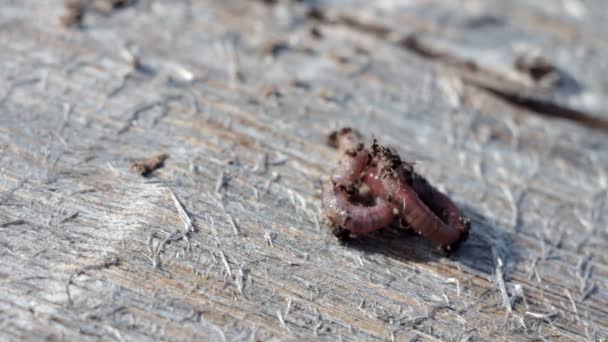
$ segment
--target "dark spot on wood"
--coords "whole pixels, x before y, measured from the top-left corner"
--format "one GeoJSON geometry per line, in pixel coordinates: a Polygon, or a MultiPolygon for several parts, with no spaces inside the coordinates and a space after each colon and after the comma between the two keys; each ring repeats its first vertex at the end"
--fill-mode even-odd
{"type": "Polygon", "coordinates": [[[360,136],[360,134],[356,131],[349,127],[344,127],[339,130],[333,131],[328,134],[326,138],[326,145],[327,145],[334,148],[338,148],[338,137],[342,135],[348,134],[352,132],[358,136],[360,136]]]}
{"type": "Polygon", "coordinates": [[[330,55],[331,59],[338,65],[342,66],[349,63],[350,62],[350,58],[346,56],[342,55],[338,55],[338,54],[333,53],[331,54],[330,55]]]}
{"type": "Polygon", "coordinates": [[[120,9],[130,5],[134,3],[136,1],[132,0],[108,0],[107,2],[115,9],[120,9]]]}
{"type": "Polygon", "coordinates": [[[339,102],[338,98],[337,97],[331,90],[325,89],[321,89],[318,94],[319,98],[325,101],[330,102],[339,102]]]}
{"type": "Polygon", "coordinates": [[[310,84],[304,81],[294,78],[289,81],[289,85],[293,87],[298,88],[309,90],[310,88],[310,84]]]}
{"type": "Polygon", "coordinates": [[[65,3],[65,14],[60,17],[60,21],[64,27],[71,27],[80,26],[84,18],[85,10],[85,4],[80,0],[67,0],[65,3]]]}
{"type": "Polygon", "coordinates": [[[312,26],[309,30],[310,35],[314,38],[317,39],[322,39],[323,37],[323,35],[320,29],[316,26],[312,26]]]}
{"type": "Polygon", "coordinates": [[[338,226],[332,225],[331,228],[331,232],[334,237],[336,237],[341,244],[344,244],[350,240],[351,240],[350,232],[349,231],[338,226]]]}
{"type": "Polygon", "coordinates": [[[169,154],[163,153],[142,161],[136,161],[131,164],[131,170],[145,177],[147,177],[154,171],[164,166],[164,161],[169,158],[169,154]]]}
{"type": "Polygon", "coordinates": [[[542,116],[565,119],[575,122],[582,126],[599,131],[608,132],[608,120],[580,110],[562,105],[549,100],[527,96],[523,94],[511,93],[499,90],[491,87],[487,87],[479,84],[474,85],[509,103],[523,108],[542,116]]]}
{"type": "Polygon", "coordinates": [[[264,55],[268,55],[273,57],[277,57],[281,54],[289,50],[290,48],[289,44],[287,42],[280,40],[276,40],[278,41],[271,41],[265,44],[261,49],[261,53],[264,55]]]}
{"type": "Polygon", "coordinates": [[[10,221],[0,224],[0,227],[3,228],[4,228],[15,225],[21,225],[26,223],[26,221],[21,219],[17,219],[17,220],[10,221]]]}
{"type": "Polygon", "coordinates": [[[326,20],[326,17],[323,11],[319,8],[313,7],[314,8],[310,8],[307,13],[308,18],[313,19],[318,21],[323,22],[326,20]]]}
{"type": "Polygon", "coordinates": [[[492,15],[482,15],[482,16],[470,19],[466,24],[468,27],[480,29],[478,28],[485,28],[504,25],[504,19],[500,17],[492,15]]]}
{"type": "Polygon", "coordinates": [[[62,16],[60,18],[61,23],[66,27],[73,27],[82,25],[86,13],[90,11],[106,15],[118,9],[122,9],[134,4],[137,0],[67,0],[65,3],[66,13],[62,16]]]}
{"type": "Polygon", "coordinates": [[[526,74],[530,76],[534,81],[538,82],[547,77],[553,75],[553,77],[558,77],[557,70],[555,66],[549,59],[542,55],[535,53],[534,54],[528,53],[523,53],[518,56],[514,62],[514,66],[517,70],[526,74]]]}
{"type": "Polygon", "coordinates": [[[106,15],[111,14],[115,10],[123,9],[134,4],[135,4],[136,0],[94,0],[91,2],[89,2],[89,9],[98,13],[106,15]]]}
{"type": "Polygon", "coordinates": [[[282,94],[279,90],[278,86],[274,84],[269,84],[262,87],[259,92],[260,96],[263,97],[267,98],[271,97],[278,98],[282,96],[282,94]]]}
{"type": "Polygon", "coordinates": [[[354,47],[354,52],[359,55],[369,56],[370,55],[370,51],[365,48],[361,46],[358,45],[354,47]]]}

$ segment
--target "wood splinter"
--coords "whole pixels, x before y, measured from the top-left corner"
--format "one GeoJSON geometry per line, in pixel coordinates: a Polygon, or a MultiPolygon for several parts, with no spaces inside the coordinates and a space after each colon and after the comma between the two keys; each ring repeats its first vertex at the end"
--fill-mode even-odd
{"type": "Polygon", "coordinates": [[[410,228],[442,249],[450,251],[466,238],[470,227],[470,220],[464,216],[453,202],[445,195],[429,184],[427,180],[415,172],[412,164],[401,160],[399,156],[388,148],[380,145],[374,140],[370,150],[365,148],[358,133],[349,128],[344,128],[329,135],[327,143],[340,151],[341,157],[338,167],[323,187],[323,207],[325,214],[331,222],[334,235],[341,239],[347,239],[351,234],[363,235],[383,228],[393,223],[399,216],[403,225],[410,228]]]}

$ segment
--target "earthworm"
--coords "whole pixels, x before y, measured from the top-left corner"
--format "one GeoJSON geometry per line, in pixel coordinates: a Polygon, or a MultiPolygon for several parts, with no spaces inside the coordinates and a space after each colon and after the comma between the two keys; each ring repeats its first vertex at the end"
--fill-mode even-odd
{"type": "Polygon", "coordinates": [[[421,200],[444,222],[450,227],[452,227],[461,232],[466,236],[470,227],[470,220],[462,215],[456,205],[445,195],[429,184],[427,180],[420,176],[416,175],[413,180],[412,188],[418,195],[421,200]]]}
{"type": "MultiPolygon", "coordinates": [[[[458,242],[468,229],[468,221],[461,219],[459,212],[452,203],[448,198],[441,193],[441,200],[437,202],[425,202],[413,188],[402,182],[400,178],[393,175],[384,175],[377,167],[368,167],[362,179],[369,187],[374,195],[391,199],[391,201],[398,210],[403,221],[407,223],[419,234],[443,248],[450,250],[452,245],[458,242]]],[[[434,195],[440,193],[435,190],[434,195]]]]}
{"type": "Polygon", "coordinates": [[[328,137],[328,144],[337,148],[343,155],[339,162],[338,168],[331,177],[332,182],[337,186],[351,189],[358,180],[368,161],[369,154],[360,141],[360,138],[356,132],[349,128],[344,128],[333,133],[328,137]]]}
{"type": "Polygon", "coordinates": [[[401,161],[400,157],[385,147],[379,146],[374,140],[371,153],[374,160],[377,164],[376,168],[370,167],[368,172],[364,176],[364,181],[376,196],[388,196],[399,210],[402,218],[407,223],[417,232],[442,248],[449,249],[467,235],[470,223],[468,219],[461,215],[460,211],[450,199],[430,185],[427,180],[415,172],[412,164],[401,161]]]}
{"type": "Polygon", "coordinates": [[[395,216],[399,215],[402,220],[422,236],[444,249],[450,250],[467,236],[470,223],[468,219],[462,215],[456,205],[445,195],[440,192],[414,171],[413,164],[401,161],[400,157],[389,149],[379,145],[374,140],[370,151],[364,148],[358,133],[349,128],[344,128],[329,135],[328,143],[339,150],[342,155],[339,165],[329,181],[323,187],[323,207],[328,218],[334,227],[336,236],[344,234],[344,230],[360,235],[369,233],[389,225],[395,221],[395,216]],[[363,183],[370,189],[366,200],[361,193],[363,183]]]}
{"type": "Polygon", "coordinates": [[[392,223],[395,220],[394,207],[390,202],[378,198],[376,204],[369,206],[365,206],[361,204],[354,204],[349,200],[349,196],[347,192],[344,188],[334,187],[331,183],[327,183],[323,190],[323,204],[325,212],[329,219],[338,227],[348,230],[355,234],[366,234],[385,227],[392,223]]]}
{"type": "Polygon", "coordinates": [[[348,127],[333,133],[328,140],[329,144],[339,149],[342,154],[338,167],[327,184],[323,187],[323,206],[328,217],[336,227],[342,228],[357,234],[366,234],[389,225],[395,219],[392,204],[382,199],[377,199],[375,204],[368,206],[361,204],[352,204],[348,193],[353,191],[356,184],[369,159],[369,153],[363,146],[357,133],[348,127]]]}

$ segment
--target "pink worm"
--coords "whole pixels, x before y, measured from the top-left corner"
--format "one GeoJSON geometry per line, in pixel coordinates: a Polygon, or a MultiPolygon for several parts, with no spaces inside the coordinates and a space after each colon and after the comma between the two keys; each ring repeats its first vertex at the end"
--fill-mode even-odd
{"type": "MultiPolygon", "coordinates": [[[[412,181],[417,185],[413,188],[407,185],[404,178],[398,175],[381,174],[382,162],[378,167],[369,166],[363,176],[363,180],[375,195],[384,198],[389,198],[399,211],[403,220],[413,227],[416,232],[443,248],[450,249],[452,245],[459,241],[468,229],[468,220],[461,217],[457,208],[447,197],[433,188],[423,179],[412,181]],[[445,222],[440,217],[444,218],[445,222]]],[[[410,175],[415,179],[419,175],[415,174],[410,175]]]]}
{"type": "Polygon", "coordinates": [[[417,232],[441,247],[449,250],[466,236],[469,228],[469,222],[450,199],[430,185],[424,178],[415,173],[409,164],[402,162],[399,157],[388,149],[374,143],[371,149],[371,155],[363,146],[357,133],[347,127],[330,135],[329,140],[330,145],[338,148],[342,154],[338,167],[329,182],[324,185],[322,202],[326,214],[336,229],[336,237],[344,229],[357,234],[366,234],[389,225],[394,221],[397,214],[417,232]],[[375,199],[374,205],[369,206],[353,203],[352,194],[357,194],[361,180],[368,186],[375,199]]]}
{"type": "Polygon", "coordinates": [[[347,192],[344,188],[334,187],[331,183],[327,183],[324,187],[323,192],[323,206],[327,216],[333,224],[357,234],[366,234],[385,227],[392,223],[395,219],[394,208],[393,204],[383,199],[378,199],[375,205],[371,206],[365,206],[357,204],[352,204],[349,200],[347,192]]]}
{"type": "Polygon", "coordinates": [[[369,159],[369,153],[364,147],[356,133],[348,128],[344,128],[332,136],[330,143],[339,149],[343,156],[340,160],[338,167],[332,176],[331,181],[338,187],[344,187],[351,190],[358,181],[369,159]]]}
{"type": "Polygon", "coordinates": [[[384,227],[393,222],[395,218],[393,205],[388,201],[378,198],[373,206],[367,206],[351,203],[349,196],[349,191],[353,191],[369,159],[369,153],[364,147],[356,133],[347,128],[335,133],[330,139],[330,144],[338,148],[343,155],[336,170],[327,184],[323,188],[323,206],[326,214],[332,223],[338,227],[348,230],[356,234],[366,234],[384,227]]]}
{"type": "Polygon", "coordinates": [[[444,194],[439,191],[427,182],[424,178],[418,176],[413,178],[412,188],[418,195],[423,202],[438,216],[451,227],[455,228],[463,234],[467,234],[470,226],[470,220],[464,217],[456,205],[444,194]]]}

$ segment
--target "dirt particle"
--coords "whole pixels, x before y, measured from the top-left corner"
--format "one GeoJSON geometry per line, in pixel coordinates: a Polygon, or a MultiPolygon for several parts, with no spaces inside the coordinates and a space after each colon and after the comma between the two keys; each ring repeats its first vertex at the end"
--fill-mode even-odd
{"type": "Polygon", "coordinates": [[[118,9],[122,9],[131,5],[136,1],[133,0],[95,0],[90,3],[90,9],[103,14],[109,14],[113,11],[118,9]]]}
{"type": "Polygon", "coordinates": [[[293,78],[287,83],[291,86],[296,88],[305,89],[307,90],[310,89],[310,84],[304,81],[300,80],[296,78],[293,78]]]}
{"type": "Polygon", "coordinates": [[[67,0],[65,3],[65,10],[66,10],[65,14],[60,17],[60,21],[63,26],[68,27],[73,27],[82,25],[82,21],[83,21],[86,8],[84,3],[80,0],[67,0]]]}
{"type": "Polygon", "coordinates": [[[269,98],[271,97],[278,98],[282,96],[282,94],[279,90],[278,86],[274,84],[269,84],[264,86],[260,89],[259,93],[261,97],[269,98]]]}
{"type": "Polygon", "coordinates": [[[281,54],[288,51],[290,47],[288,43],[282,40],[274,40],[276,41],[271,41],[266,43],[261,49],[261,51],[262,55],[267,56],[277,57],[281,54]]]}
{"type": "Polygon", "coordinates": [[[82,25],[86,13],[91,11],[106,15],[115,10],[124,8],[135,3],[135,0],[92,0],[88,1],[84,0],[65,0],[65,14],[60,17],[61,24],[66,27],[77,27],[82,25]]]}
{"type": "Polygon", "coordinates": [[[349,127],[344,127],[340,129],[335,131],[330,132],[326,137],[326,145],[327,145],[334,148],[338,148],[339,145],[338,140],[339,137],[350,133],[354,133],[356,137],[360,138],[361,136],[359,132],[349,127]]]}
{"type": "Polygon", "coordinates": [[[557,68],[555,66],[548,58],[538,53],[533,53],[529,52],[527,53],[522,53],[515,59],[514,64],[515,69],[523,73],[527,74],[530,78],[536,82],[547,82],[550,78],[553,83],[557,82],[558,78],[557,68]]]}
{"type": "Polygon", "coordinates": [[[169,158],[169,154],[163,153],[150,158],[145,160],[135,161],[131,163],[131,170],[136,173],[140,174],[142,176],[147,177],[154,171],[164,166],[164,161],[169,158]]]}
{"type": "Polygon", "coordinates": [[[309,30],[309,35],[315,39],[322,39],[323,37],[323,35],[319,28],[315,26],[312,26],[309,30]]]}

